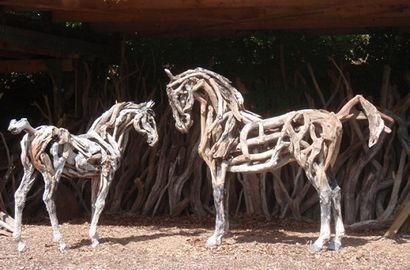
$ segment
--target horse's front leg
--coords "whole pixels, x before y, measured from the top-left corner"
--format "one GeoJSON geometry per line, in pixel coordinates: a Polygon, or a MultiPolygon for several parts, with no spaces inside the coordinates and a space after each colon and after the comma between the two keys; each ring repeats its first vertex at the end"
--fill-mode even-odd
{"type": "Polygon", "coordinates": [[[342,215],[341,206],[341,193],[340,189],[334,176],[329,174],[328,177],[330,186],[332,190],[332,205],[335,227],[335,236],[333,240],[329,242],[329,244],[328,248],[331,250],[338,250],[342,247],[342,243],[341,242],[345,232],[342,215]]]}
{"type": "Polygon", "coordinates": [[[92,177],[91,180],[91,217],[93,217],[95,210],[95,204],[97,197],[99,189],[99,184],[100,180],[99,177],[92,177]]]}
{"type": "Polygon", "coordinates": [[[331,234],[330,227],[331,204],[332,192],[330,187],[328,181],[326,174],[322,166],[314,164],[315,170],[315,176],[312,177],[312,171],[307,171],[306,173],[308,177],[317,191],[319,196],[320,202],[320,215],[321,219],[320,234],[316,241],[310,247],[312,251],[317,252],[321,251],[324,245],[328,243],[331,234]]]}
{"type": "Polygon", "coordinates": [[[99,243],[99,238],[97,232],[97,225],[101,214],[105,206],[105,201],[108,194],[109,188],[114,174],[114,170],[108,170],[107,174],[101,173],[100,180],[98,187],[98,191],[95,200],[96,201],[91,203],[94,204],[92,216],[91,223],[89,231],[89,236],[91,240],[92,246],[94,248],[98,247],[99,243]]]}
{"type": "Polygon", "coordinates": [[[227,218],[224,205],[226,193],[225,180],[226,173],[227,167],[226,163],[215,162],[214,166],[211,169],[212,182],[214,203],[216,215],[215,220],[215,230],[212,236],[206,241],[206,246],[211,247],[219,245],[225,232],[225,228],[227,227],[227,218]]]}

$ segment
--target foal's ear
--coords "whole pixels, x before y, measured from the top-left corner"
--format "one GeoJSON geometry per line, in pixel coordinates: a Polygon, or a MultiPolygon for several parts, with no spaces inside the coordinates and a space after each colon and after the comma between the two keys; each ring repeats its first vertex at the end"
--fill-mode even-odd
{"type": "Polygon", "coordinates": [[[153,108],[153,107],[155,104],[155,102],[151,100],[149,101],[148,101],[146,105],[148,109],[149,108],[153,108]]]}
{"type": "Polygon", "coordinates": [[[172,80],[174,79],[174,76],[169,69],[164,69],[165,72],[171,81],[172,80]]]}

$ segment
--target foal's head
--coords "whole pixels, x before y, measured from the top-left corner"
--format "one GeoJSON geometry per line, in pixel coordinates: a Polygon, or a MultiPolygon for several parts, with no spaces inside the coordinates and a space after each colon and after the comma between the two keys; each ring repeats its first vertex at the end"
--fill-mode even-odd
{"type": "Polygon", "coordinates": [[[154,146],[157,143],[158,139],[158,134],[155,119],[155,114],[152,108],[154,104],[153,100],[145,103],[139,104],[141,107],[140,113],[135,114],[133,118],[132,123],[136,131],[142,134],[147,136],[147,142],[150,146],[154,146]]]}
{"type": "Polygon", "coordinates": [[[19,120],[12,119],[9,124],[8,131],[9,131],[14,134],[18,134],[22,132],[23,130],[32,129],[31,125],[30,124],[26,118],[23,118],[19,120]]]}

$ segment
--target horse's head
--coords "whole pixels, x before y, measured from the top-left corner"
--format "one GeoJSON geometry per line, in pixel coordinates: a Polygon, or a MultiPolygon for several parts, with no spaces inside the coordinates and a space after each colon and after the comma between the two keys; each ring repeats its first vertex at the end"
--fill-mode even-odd
{"type": "Polygon", "coordinates": [[[158,134],[155,119],[155,114],[152,108],[154,104],[153,100],[148,102],[144,103],[143,102],[141,109],[141,113],[139,114],[135,114],[134,118],[133,119],[133,125],[136,131],[147,136],[147,142],[150,146],[154,146],[157,143],[158,139],[158,134]]]}
{"type": "Polygon", "coordinates": [[[167,92],[169,103],[171,107],[175,121],[176,121],[175,126],[180,132],[187,133],[193,122],[191,115],[192,110],[194,102],[194,96],[193,94],[195,85],[198,83],[198,78],[192,77],[176,79],[168,69],[164,69],[171,81],[167,85],[167,92]]]}

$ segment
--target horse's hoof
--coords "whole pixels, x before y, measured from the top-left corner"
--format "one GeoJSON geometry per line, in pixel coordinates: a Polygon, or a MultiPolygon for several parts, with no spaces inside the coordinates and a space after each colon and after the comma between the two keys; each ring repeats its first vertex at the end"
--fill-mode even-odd
{"type": "Polygon", "coordinates": [[[337,251],[341,249],[342,246],[340,242],[332,241],[330,241],[328,247],[329,250],[337,251]]]}
{"type": "Polygon", "coordinates": [[[27,250],[27,247],[25,243],[23,242],[19,242],[17,245],[17,249],[19,252],[23,252],[27,250]]]}
{"type": "Polygon", "coordinates": [[[219,246],[221,242],[220,238],[219,240],[215,237],[213,236],[211,237],[207,240],[205,245],[209,248],[218,246],[218,244],[219,246]]]}
{"type": "Polygon", "coordinates": [[[314,243],[315,244],[310,245],[309,248],[311,252],[320,252],[322,248],[322,247],[314,243]]]}

